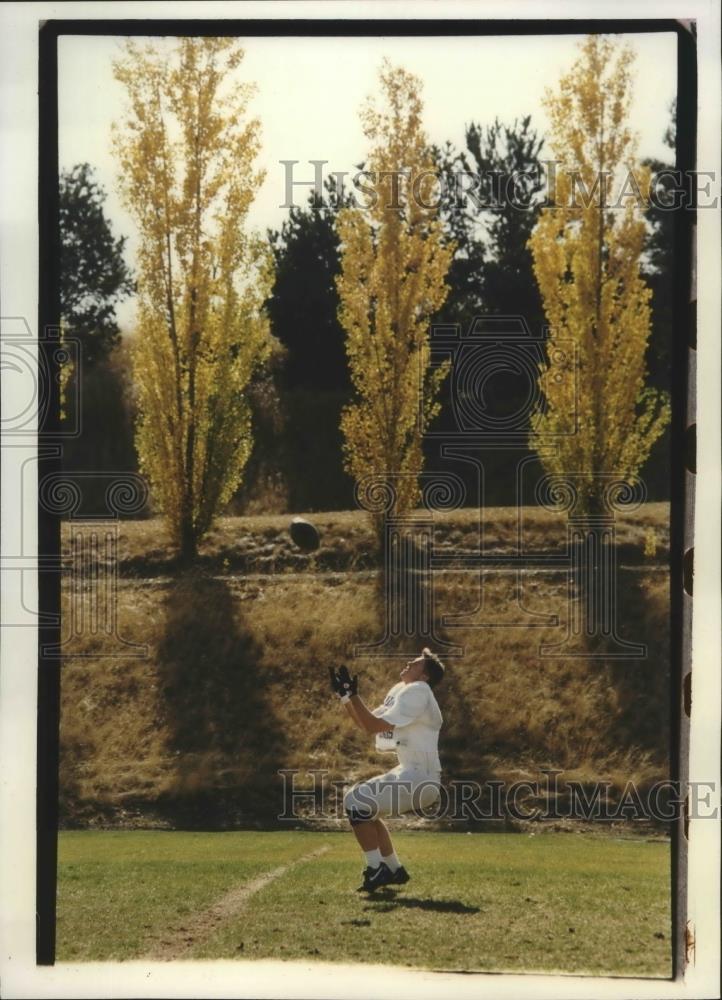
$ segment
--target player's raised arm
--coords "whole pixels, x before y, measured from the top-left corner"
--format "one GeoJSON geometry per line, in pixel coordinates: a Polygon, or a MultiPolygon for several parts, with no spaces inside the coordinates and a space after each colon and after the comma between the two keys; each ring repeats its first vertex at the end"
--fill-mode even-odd
{"type": "Polygon", "coordinates": [[[329,667],[332,689],[339,697],[350,716],[357,725],[366,732],[371,733],[387,732],[394,727],[387,722],[383,722],[370,711],[358,694],[358,676],[351,677],[346,666],[342,666],[337,673],[329,667]]]}
{"type": "Polygon", "coordinates": [[[332,667],[329,667],[329,672],[332,690],[342,702],[347,712],[351,718],[362,730],[366,731],[364,726],[356,715],[350,697],[351,690],[356,691],[358,682],[356,678],[351,678],[346,666],[342,666],[337,673],[332,667]]]}
{"type": "Polygon", "coordinates": [[[371,712],[365,704],[358,693],[358,675],[351,678],[345,665],[339,672],[339,677],[349,699],[344,701],[347,709],[360,727],[369,733],[374,734],[388,731],[393,728],[388,722],[383,721],[371,712]]]}

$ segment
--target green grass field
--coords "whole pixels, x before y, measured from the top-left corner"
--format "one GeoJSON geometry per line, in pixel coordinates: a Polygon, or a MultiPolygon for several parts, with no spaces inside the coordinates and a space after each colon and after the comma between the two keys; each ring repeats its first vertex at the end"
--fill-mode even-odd
{"type": "Polygon", "coordinates": [[[356,893],[363,859],[349,834],[301,832],[192,833],[151,831],[78,831],[59,834],[58,923],[58,961],[153,959],[283,959],[383,963],[439,970],[556,972],[661,977],[671,976],[669,847],[668,842],[561,833],[478,835],[408,832],[394,835],[398,853],[413,877],[405,887],[381,890],[372,897],[356,893]]]}

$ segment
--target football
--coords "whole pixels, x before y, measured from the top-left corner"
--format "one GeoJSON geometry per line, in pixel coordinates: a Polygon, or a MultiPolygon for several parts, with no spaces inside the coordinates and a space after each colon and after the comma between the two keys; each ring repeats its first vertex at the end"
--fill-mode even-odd
{"type": "Polygon", "coordinates": [[[291,522],[289,530],[291,538],[295,545],[303,551],[308,552],[314,551],[318,549],[320,545],[320,535],[316,527],[309,521],[300,517],[294,517],[291,522]]]}

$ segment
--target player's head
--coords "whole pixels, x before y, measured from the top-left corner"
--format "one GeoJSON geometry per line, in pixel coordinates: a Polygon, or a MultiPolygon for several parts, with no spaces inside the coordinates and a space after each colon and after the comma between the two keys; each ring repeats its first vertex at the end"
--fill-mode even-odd
{"type": "Polygon", "coordinates": [[[412,660],[408,661],[401,673],[401,678],[407,683],[421,680],[426,681],[432,689],[443,679],[445,671],[444,665],[436,655],[429,648],[424,648],[420,656],[412,660]]]}
{"type": "Polygon", "coordinates": [[[436,686],[443,680],[445,673],[445,668],[439,657],[435,654],[426,646],[422,652],[424,667],[425,678],[427,682],[432,688],[436,686]]]}

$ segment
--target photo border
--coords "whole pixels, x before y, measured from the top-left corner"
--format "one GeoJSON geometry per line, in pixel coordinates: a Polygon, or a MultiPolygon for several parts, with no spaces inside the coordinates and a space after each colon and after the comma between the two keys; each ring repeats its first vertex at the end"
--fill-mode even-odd
{"type": "MultiPolygon", "coordinates": [[[[109,19],[46,21],[39,34],[40,65],[39,130],[39,215],[41,222],[38,265],[41,282],[38,330],[57,326],[59,311],[58,275],[53,266],[58,259],[57,202],[57,38],[64,33],[115,35],[177,34],[179,26],[192,25],[194,34],[359,36],[363,34],[406,35],[580,34],[621,30],[627,32],[676,31],[678,39],[678,92],[681,96],[684,80],[696,105],[696,73],[689,27],[668,19],[606,19],[542,20],[492,19],[477,21],[469,18],[316,20],[276,18],[218,19],[109,19]],[[279,30],[295,23],[297,30],[279,30]]],[[[691,546],[692,526],[689,517],[694,486],[685,470],[685,436],[693,417],[688,412],[688,336],[674,341],[670,567],[672,635],[672,692],[673,720],[671,778],[688,776],[689,714],[684,711],[684,686],[691,664],[691,604],[684,596],[684,556],[691,546]]],[[[37,964],[52,964],[54,953],[58,770],[59,661],[38,657],[37,814],[37,964]]],[[[692,212],[677,214],[675,237],[675,327],[695,331],[695,317],[692,308],[692,212]]],[[[681,820],[675,825],[672,842],[673,917],[675,936],[673,980],[680,981],[684,967],[687,873],[686,840],[681,820]]],[[[678,104],[677,169],[695,169],[696,125],[681,117],[678,104]]],[[[45,555],[59,554],[59,517],[38,509],[38,549],[45,555]]],[[[38,571],[39,607],[42,612],[59,609],[60,575],[42,568],[38,571]]],[[[62,468],[58,451],[38,455],[40,476],[62,468]]],[[[51,422],[45,432],[57,433],[57,383],[49,380],[51,422]]],[[[46,625],[39,630],[40,647],[57,641],[58,627],[46,625]]],[[[53,370],[49,342],[41,338],[40,349],[53,370]]],[[[567,5],[567,18],[571,9],[591,5],[567,5]]],[[[555,977],[538,977],[552,983],[555,977]]]]}

